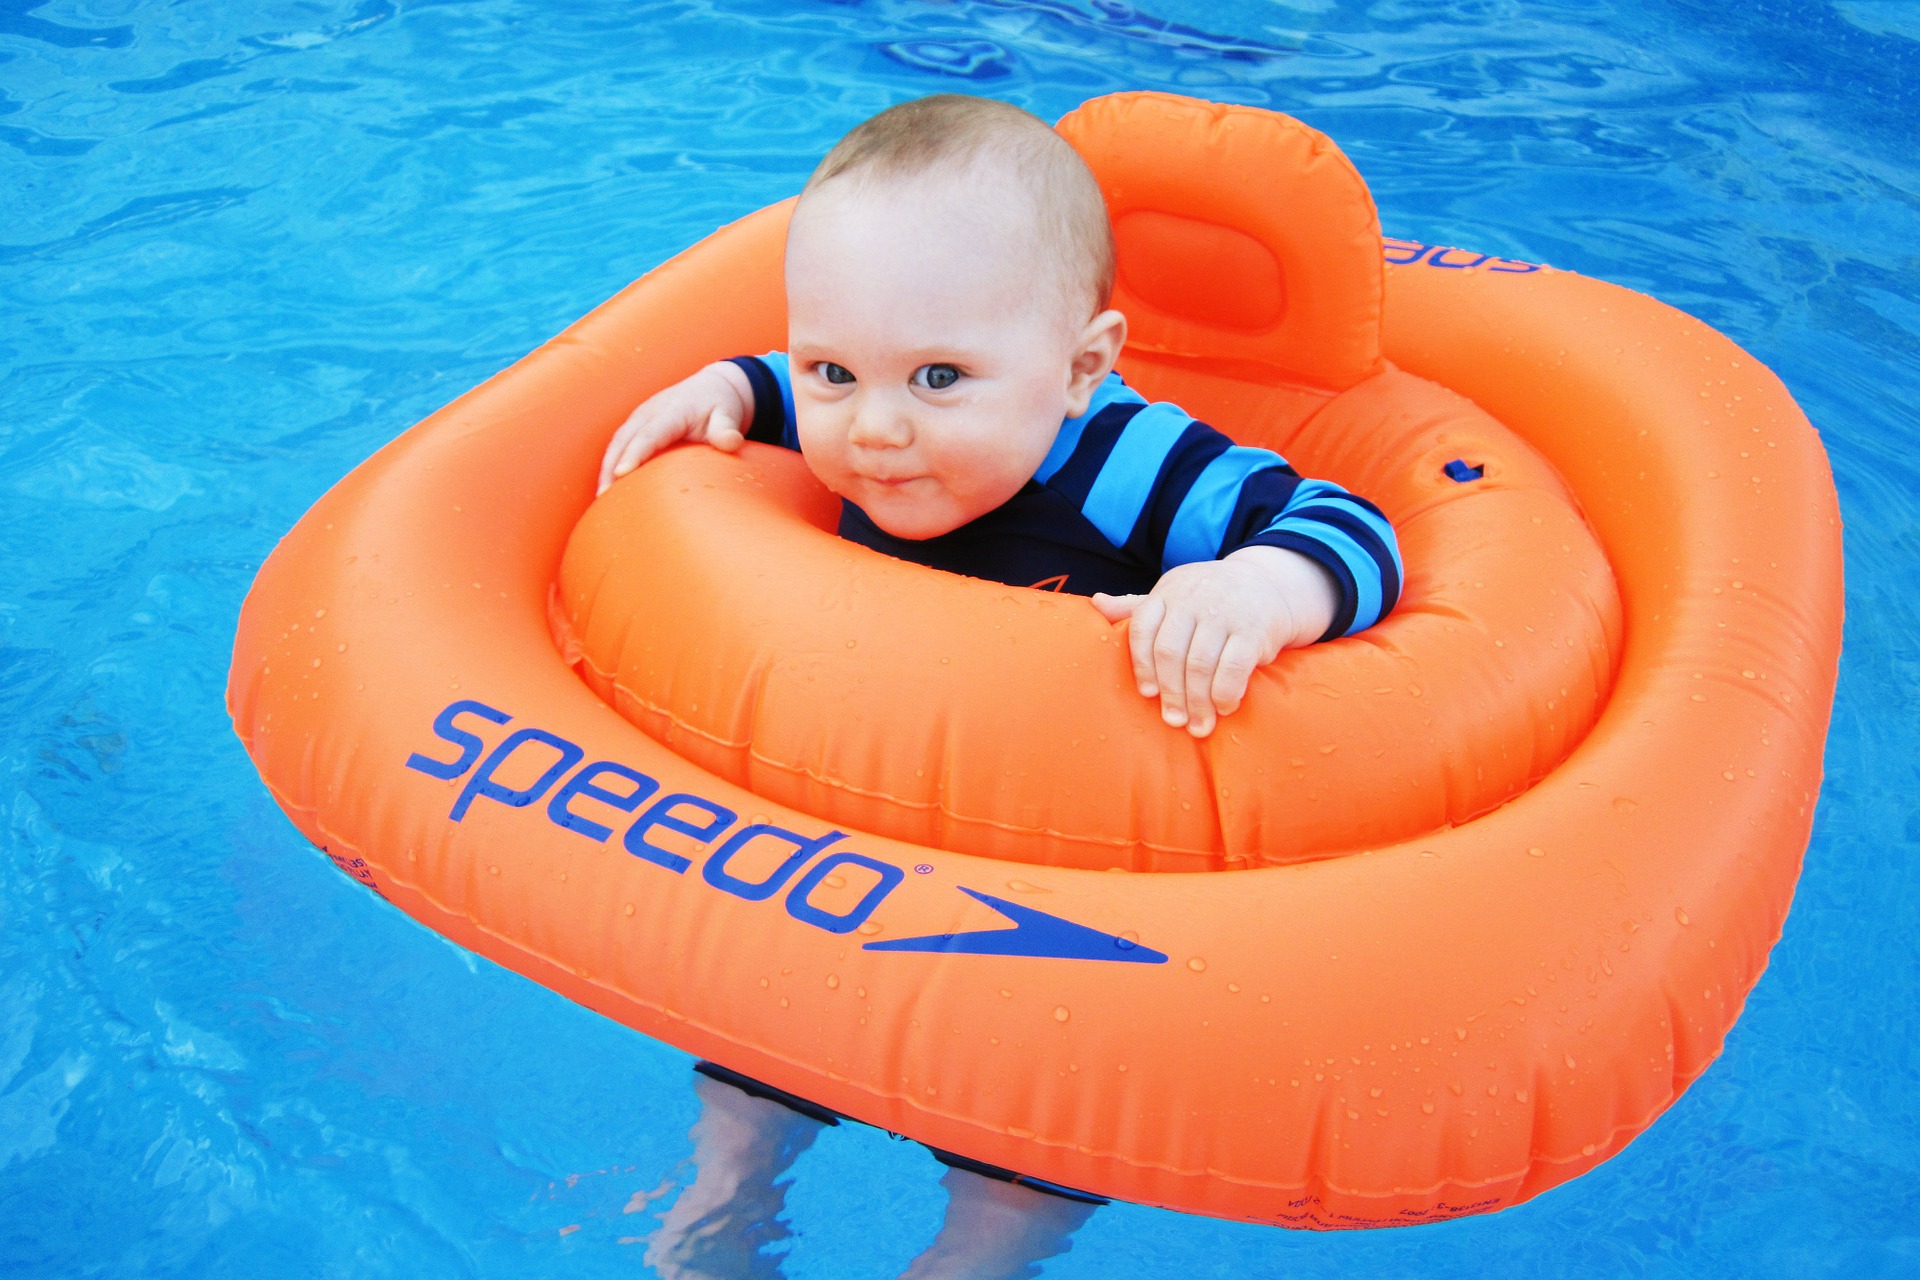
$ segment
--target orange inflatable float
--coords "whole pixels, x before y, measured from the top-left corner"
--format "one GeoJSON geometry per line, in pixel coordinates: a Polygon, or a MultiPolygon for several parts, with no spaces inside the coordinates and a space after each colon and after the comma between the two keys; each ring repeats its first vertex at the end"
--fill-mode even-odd
{"type": "Polygon", "coordinates": [[[1778,381],[1720,334],[1642,295],[1535,265],[1382,238],[1364,184],[1327,138],[1277,114],[1142,93],[1093,101],[1060,124],[1100,177],[1115,221],[1131,383],[1376,500],[1399,530],[1407,577],[1399,610],[1369,632],[1282,656],[1212,739],[1167,729],[1130,684],[1123,640],[1081,600],[936,574],[834,539],[827,500],[792,454],[672,451],[590,503],[600,449],[634,403],[710,359],[783,345],[781,204],[716,233],[382,450],[315,505],[264,565],[241,616],[228,700],[237,730],[279,803],[349,873],[440,933],[631,1026],[793,1094],[974,1160],[1101,1196],[1314,1229],[1401,1225],[1496,1209],[1529,1198],[1619,1151],[1709,1065],[1780,932],[1809,832],[1841,631],[1840,525],[1817,437],[1778,381]]]}

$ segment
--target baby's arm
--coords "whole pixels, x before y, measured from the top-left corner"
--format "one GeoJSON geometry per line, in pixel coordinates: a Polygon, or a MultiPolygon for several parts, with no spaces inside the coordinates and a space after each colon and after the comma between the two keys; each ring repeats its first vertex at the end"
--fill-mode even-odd
{"type": "Polygon", "coordinates": [[[745,437],[745,426],[754,419],[755,399],[752,384],[740,366],[728,360],[708,365],[691,376],[656,393],[634,410],[614,435],[603,456],[597,492],[604,493],[610,485],[661,450],[682,441],[703,442],[728,452],[738,450],[745,437]]]}
{"type": "Polygon", "coordinates": [[[1163,720],[1200,738],[1211,734],[1218,718],[1239,708],[1254,670],[1272,661],[1284,649],[1309,645],[1322,637],[1332,624],[1339,603],[1335,583],[1326,569],[1298,552],[1268,545],[1250,545],[1220,560],[1189,563],[1167,571],[1147,596],[1094,595],[1093,603],[1111,623],[1129,618],[1129,646],[1134,677],[1143,696],[1160,698],[1163,720]]]}
{"type": "Polygon", "coordinates": [[[1101,515],[1119,514],[1113,529],[1128,528],[1128,547],[1161,561],[1162,573],[1148,596],[1094,596],[1093,603],[1111,623],[1128,618],[1131,662],[1142,695],[1159,698],[1164,720],[1201,738],[1212,732],[1218,717],[1238,709],[1253,671],[1283,650],[1365,630],[1392,609],[1401,591],[1402,567],[1394,531],[1376,506],[1330,482],[1304,478],[1272,451],[1232,445],[1215,430],[1192,420],[1170,441],[1181,420],[1172,406],[1142,408],[1122,431],[1144,421],[1154,427],[1153,446],[1111,447],[1122,468],[1103,500],[1101,515]]]}

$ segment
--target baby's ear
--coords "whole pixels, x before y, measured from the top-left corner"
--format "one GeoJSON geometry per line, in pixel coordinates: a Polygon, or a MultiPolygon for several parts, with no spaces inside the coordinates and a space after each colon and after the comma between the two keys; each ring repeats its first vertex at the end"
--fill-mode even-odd
{"type": "Polygon", "coordinates": [[[1071,360],[1067,399],[1068,417],[1076,417],[1085,412],[1095,390],[1114,368],[1125,344],[1127,329],[1127,319],[1119,310],[1107,309],[1093,316],[1081,331],[1071,360]]]}

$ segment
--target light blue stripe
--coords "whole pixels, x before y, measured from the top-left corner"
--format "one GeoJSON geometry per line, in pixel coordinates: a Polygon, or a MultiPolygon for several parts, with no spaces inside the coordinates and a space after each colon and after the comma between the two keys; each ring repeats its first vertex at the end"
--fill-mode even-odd
{"type": "Polygon", "coordinates": [[[1347,567],[1354,579],[1358,596],[1354,621],[1344,634],[1351,635],[1372,625],[1380,617],[1382,584],[1377,563],[1359,543],[1337,528],[1300,516],[1283,516],[1269,525],[1267,529],[1294,533],[1320,543],[1333,550],[1347,567]]]}
{"type": "Polygon", "coordinates": [[[769,352],[758,357],[767,365],[777,381],[781,392],[787,443],[797,448],[796,416],[794,406],[789,359],[785,352],[769,352]]]}
{"type": "Polygon", "coordinates": [[[1290,499],[1282,515],[1302,514],[1303,510],[1324,501],[1334,509],[1354,517],[1373,532],[1389,555],[1395,567],[1396,575],[1404,581],[1404,569],[1399,552],[1396,535],[1390,524],[1381,516],[1358,502],[1351,493],[1329,482],[1314,480],[1302,483],[1290,499]]]}
{"type": "Polygon", "coordinates": [[[1166,457],[1193,421],[1180,407],[1167,403],[1154,403],[1139,412],[1128,423],[1082,505],[1082,513],[1116,547],[1124,545],[1139,518],[1166,457]]]}
{"type": "Polygon", "coordinates": [[[1033,478],[1044,485],[1066,463],[1078,446],[1087,425],[1102,410],[1116,403],[1145,403],[1144,399],[1125,384],[1117,373],[1110,373],[1095,390],[1085,413],[1064,421],[1051,449],[1033,478]]]}
{"type": "Polygon", "coordinates": [[[1257,472],[1285,465],[1279,456],[1267,450],[1233,445],[1209,462],[1190,488],[1170,526],[1162,558],[1162,572],[1179,565],[1217,559],[1245,483],[1257,472]]]}
{"type": "Polygon", "coordinates": [[[1342,495],[1347,492],[1339,486],[1325,480],[1313,479],[1303,479],[1290,498],[1287,505],[1288,512],[1319,497],[1342,495]]]}

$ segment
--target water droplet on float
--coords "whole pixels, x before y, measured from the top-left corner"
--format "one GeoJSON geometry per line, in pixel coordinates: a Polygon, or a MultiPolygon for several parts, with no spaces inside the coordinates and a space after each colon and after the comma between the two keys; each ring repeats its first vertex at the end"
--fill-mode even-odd
{"type": "Polygon", "coordinates": [[[862,935],[871,936],[881,932],[882,926],[870,920],[863,922],[856,927],[856,932],[862,935]]]}
{"type": "Polygon", "coordinates": [[[1188,968],[1195,972],[1204,972],[1207,966],[1204,959],[1199,957],[1192,957],[1187,963],[1188,968]]]}
{"type": "Polygon", "coordinates": [[[1421,1111],[1426,1114],[1433,1114],[1435,1110],[1435,1104],[1431,1101],[1423,1101],[1421,1104],[1421,1111]]]}
{"type": "Polygon", "coordinates": [[[830,989],[838,989],[840,985],[840,980],[838,976],[833,974],[828,974],[825,979],[826,986],[830,989]]]}
{"type": "Polygon", "coordinates": [[[1637,802],[1629,797],[1621,796],[1615,798],[1612,803],[1613,807],[1618,813],[1627,814],[1634,812],[1637,808],[1637,802]]]}
{"type": "Polygon", "coordinates": [[[1070,1010],[1065,1006],[1057,1006],[1053,1015],[1055,1020],[1063,1023],[1069,1020],[1071,1016],[1070,1010]]]}
{"type": "Polygon", "coordinates": [[[1678,923],[1683,926],[1689,926],[1691,922],[1690,917],[1684,909],[1680,908],[1675,908],[1675,917],[1678,923]]]}
{"type": "Polygon", "coordinates": [[[634,903],[625,903],[623,909],[623,915],[630,917],[635,914],[636,909],[634,903]]]}
{"type": "Polygon", "coordinates": [[[1546,856],[1544,849],[1539,847],[1529,847],[1528,852],[1529,856],[1536,858],[1542,858],[1546,856]]]}

